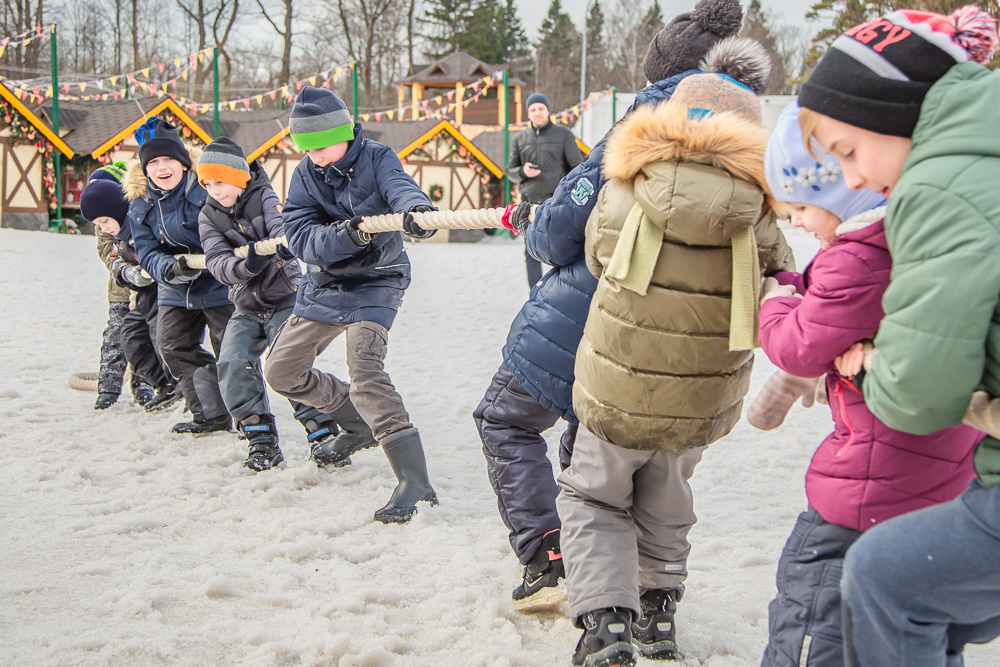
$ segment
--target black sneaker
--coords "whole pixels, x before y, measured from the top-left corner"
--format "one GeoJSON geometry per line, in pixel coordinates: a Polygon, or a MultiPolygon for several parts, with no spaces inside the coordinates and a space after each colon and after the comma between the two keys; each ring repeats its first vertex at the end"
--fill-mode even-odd
{"type": "Polygon", "coordinates": [[[183,422],[175,424],[172,428],[172,432],[177,433],[183,433],[197,435],[230,430],[232,423],[231,416],[227,413],[217,417],[208,419],[200,419],[196,418],[190,422],[183,422]]]}
{"type": "Polygon", "coordinates": [[[142,407],[147,412],[154,412],[162,410],[172,405],[182,397],[176,386],[158,388],[155,396],[142,407]]]}
{"type": "Polygon", "coordinates": [[[133,386],[132,393],[133,397],[138,404],[144,407],[155,398],[156,394],[155,390],[150,386],[144,383],[133,386]]]}
{"type": "Polygon", "coordinates": [[[640,655],[650,660],[677,660],[680,656],[677,648],[674,618],[680,596],[679,591],[662,589],[647,590],[640,598],[642,616],[632,623],[633,641],[640,655]]]}
{"type": "Polygon", "coordinates": [[[635,649],[632,644],[632,635],[631,631],[632,615],[631,610],[620,608],[608,608],[594,611],[583,615],[578,621],[584,627],[584,631],[577,645],[572,664],[579,667],[633,667],[636,663],[635,649]]]}
{"type": "Polygon", "coordinates": [[[114,393],[100,393],[94,407],[95,410],[102,410],[106,409],[118,401],[119,395],[114,393]]]}
{"type": "Polygon", "coordinates": [[[512,602],[514,610],[524,612],[533,612],[553,609],[566,600],[565,592],[557,586],[559,579],[566,578],[559,543],[559,528],[545,534],[536,553],[524,568],[523,581],[512,593],[512,602]]]}

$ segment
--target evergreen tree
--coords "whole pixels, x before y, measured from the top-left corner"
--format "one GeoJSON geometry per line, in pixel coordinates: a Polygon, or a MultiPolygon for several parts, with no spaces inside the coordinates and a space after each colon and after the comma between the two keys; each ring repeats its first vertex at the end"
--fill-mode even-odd
{"type": "Polygon", "coordinates": [[[501,36],[501,43],[505,50],[503,60],[497,62],[505,62],[514,56],[524,55],[527,50],[528,41],[515,4],[515,0],[507,0],[500,11],[497,29],[501,36]]]}
{"type": "Polygon", "coordinates": [[[821,30],[814,36],[811,46],[804,60],[801,81],[805,80],[834,39],[853,26],[867,21],[893,9],[891,0],[868,2],[861,0],[818,0],[805,15],[806,20],[827,20],[830,12],[834,14],[831,26],[821,30]]]}
{"type": "Polygon", "coordinates": [[[599,0],[595,0],[588,15],[586,24],[587,36],[587,68],[588,90],[590,82],[595,82],[597,87],[603,87],[607,82],[607,45],[605,39],[605,17],[599,0]]]}
{"type": "Polygon", "coordinates": [[[424,52],[425,56],[436,59],[458,50],[462,50],[467,46],[466,33],[480,2],[473,3],[468,0],[426,0],[425,15],[418,20],[426,27],[426,32],[420,34],[428,41],[428,49],[424,52]]]}
{"type": "Polygon", "coordinates": [[[642,20],[640,28],[638,32],[638,40],[640,44],[648,44],[652,39],[664,26],[663,14],[658,0],[654,0],[652,4],[642,20]]]}
{"type": "Polygon", "coordinates": [[[546,92],[554,106],[553,111],[574,104],[577,100],[579,90],[581,37],[567,13],[563,11],[561,0],[552,0],[548,12],[539,29],[539,39],[536,46],[536,60],[535,83],[536,90],[546,92]]]}

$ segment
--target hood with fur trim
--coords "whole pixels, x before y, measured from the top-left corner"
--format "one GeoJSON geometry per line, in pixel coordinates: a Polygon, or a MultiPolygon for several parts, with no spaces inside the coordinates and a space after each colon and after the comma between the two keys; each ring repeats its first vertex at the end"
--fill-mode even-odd
{"type": "Polygon", "coordinates": [[[764,193],[766,206],[780,216],[784,214],[786,208],[772,197],[765,178],[764,159],[768,137],[767,130],[732,113],[722,113],[699,120],[690,119],[686,108],[679,104],[669,102],[655,107],[641,107],[632,112],[613,132],[608,140],[602,170],[608,179],[631,183],[647,165],[658,162],[683,162],[707,165],[724,171],[759,188],[764,193]]]}
{"type": "MultiPolygon", "coordinates": [[[[147,177],[142,167],[140,162],[137,157],[129,162],[128,171],[122,181],[122,186],[126,199],[130,202],[140,198],[147,198],[148,190],[147,177]]],[[[188,152],[191,158],[193,165],[196,165],[203,149],[196,147],[189,147],[188,152]]]]}

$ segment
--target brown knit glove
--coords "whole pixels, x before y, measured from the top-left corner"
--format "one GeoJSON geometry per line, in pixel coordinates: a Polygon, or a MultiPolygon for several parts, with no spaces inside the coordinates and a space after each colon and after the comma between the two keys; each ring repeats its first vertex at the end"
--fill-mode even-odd
{"type": "MultiPolygon", "coordinates": [[[[797,399],[802,398],[804,407],[811,407],[819,394],[817,384],[826,378],[802,378],[778,370],[765,384],[751,405],[748,411],[748,420],[752,426],[761,430],[772,430],[781,425],[791,407],[797,399]]],[[[825,383],[822,393],[825,399],[825,383]]]]}

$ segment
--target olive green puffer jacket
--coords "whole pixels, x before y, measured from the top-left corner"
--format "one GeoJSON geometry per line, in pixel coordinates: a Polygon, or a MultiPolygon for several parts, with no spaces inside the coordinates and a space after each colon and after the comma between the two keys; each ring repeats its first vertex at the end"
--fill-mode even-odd
{"type": "Polygon", "coordinates": [[[599,280],[576,359],[573,409],[589,431],[611,443],[631,449],[673,451],[707,445],[726,435],[737,422],[749,383],[753,359],[752,350],[729,350],[732,279],[732,237],[753,226],[762,273],[794,269],[792,254],[776,224],[776,204],[768,192],[762,167],[768,135],[764,129],[732,114],[720,114],[700,121],[688,119],[685,108],[670,103],[636,111],[609,138],[603,169],[610,180],[602,189],[586,230],[587,265],[599,280]],[[662,241],[646,296],[617,285],[605,274],[627,216],[637,201],[646,217],[662,231],[662,241]]]}

